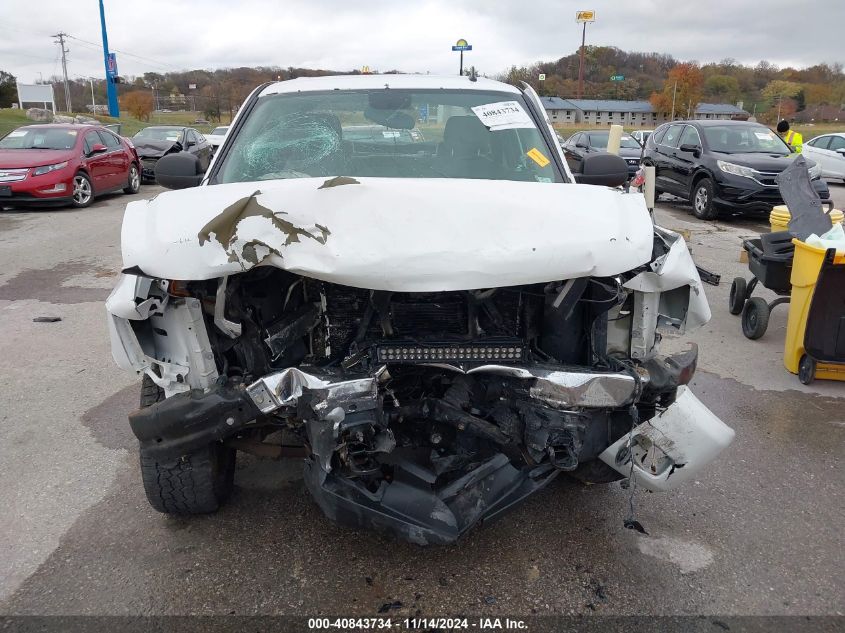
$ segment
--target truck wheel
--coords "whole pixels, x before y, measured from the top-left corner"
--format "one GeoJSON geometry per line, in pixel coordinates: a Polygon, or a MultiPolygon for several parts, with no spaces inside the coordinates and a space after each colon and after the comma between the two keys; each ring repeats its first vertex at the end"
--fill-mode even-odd
{"type": "Polygon", "coordinates": [[[767,302],[763,299],[759,297],[752,297],[746,303],[742,313],[742,326],[743,334],[748,338],[754,340],[761,338],[765,333],[767,329],[770,314],[770,310],[767,302]]]}
{"type": "Polygon", "coordinates": [[[799,364],[799,369],[798,374],[800,382],[805,385],[811,384],[815,380],[816,364],[815,360],[805,354],[801,358],[799,364]]]}
{"type": "Polygon", "coordinates": [[[730,292],[729,301],[729,312],[733,315],[738,315],[742,312],[747,296],[747,284],[744,278],[738,277],[733,280],[730,292]]]}
{"type": "Polygon", "coordinates": [[[702,220],[712,220],[717,218],[718,214],[718,210],[714,202],[714,192],[713,181],[709,178],[704,178],[697,182],[692,192],[691,200],[693,209],[694,216],[702,220]]]}
{"type": "MultiPolygon", "coordinates": [[[[236,451],[219,443],[213,443],[195,452],[166,460],[162,460],[150,454],[142,447],[140,451],[140,463],[143,486],[150,505],[159,512],[180,515],[211,513],[219,509],[231,493],[233,485],[236,457],[236,451]]],[[[142,384],[141,395],[141,407],[149,406],[163,399],[165,393],[145,374],[142,384]]]]}

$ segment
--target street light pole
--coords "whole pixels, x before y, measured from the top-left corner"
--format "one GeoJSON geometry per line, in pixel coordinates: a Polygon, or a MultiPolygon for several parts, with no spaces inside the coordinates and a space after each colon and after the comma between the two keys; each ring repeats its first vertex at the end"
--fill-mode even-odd
{"type": "Polygon", "coordinates": [[[595,21],[595,11],[589,10],[591,11],[580,11],[576,12],[576,23],[582,23],[582,41],[580,51],[580,57],[578,83],[578,99],[583,98],[583,80],[585,60],[585,46],[586,26],[587,22],[591,22],[595,21]]]}
{"type": "Polygon", "coordinates": [[[582,25],[582,41],[580,51],[579,76],[578,85],[578,97],[580,100],[583,96],[583,81],[584,61],[585,43],[586,21],[584,21],[582,25]]]}

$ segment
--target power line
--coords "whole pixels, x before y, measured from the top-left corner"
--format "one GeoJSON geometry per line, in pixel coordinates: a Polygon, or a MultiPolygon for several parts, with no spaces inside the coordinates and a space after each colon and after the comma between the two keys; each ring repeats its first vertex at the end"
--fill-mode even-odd
{"type": "MultiPolygon", "coordinates": [[[[110,50],[127,56],[136,58],[159,66],[168,69],[176,69],[176,67],[166,63],[157,60],[121,50],[112,48],[110,50]]],[[[70,35],[66,36],[75,40],[95,47],[102,52],[102,46],[93,42],[75,36],[70,35]]]]}

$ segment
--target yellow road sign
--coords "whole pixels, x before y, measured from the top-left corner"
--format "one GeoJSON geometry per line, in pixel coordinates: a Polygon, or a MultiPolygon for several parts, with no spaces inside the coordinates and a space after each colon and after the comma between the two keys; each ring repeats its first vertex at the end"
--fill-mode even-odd
{"type": "Polygon", "coordinates": [[[576,14],[576,22],[591,22],[595,21],[595,11],[591,10],[585,11],[578,11],[576,14]]]}

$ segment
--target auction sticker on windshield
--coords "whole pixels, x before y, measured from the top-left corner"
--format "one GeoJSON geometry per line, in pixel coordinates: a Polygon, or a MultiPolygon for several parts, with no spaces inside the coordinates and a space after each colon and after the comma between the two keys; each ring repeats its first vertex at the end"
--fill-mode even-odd
{"type": "Polygon", "coordinates": [[[487,128],[491,131],[518,128],[530,128],[534,127],[532,121],[519,102],[513,101],[506,101],[476,106],[471,108],[474,113],[487,128]]]}
{"type": "Polygon", "coordinates": [[[529,151],[525,154],[541,167],[544,167],[550,163],[549,159],[539,150],[536,147],[529,150],[529,151]]]}

